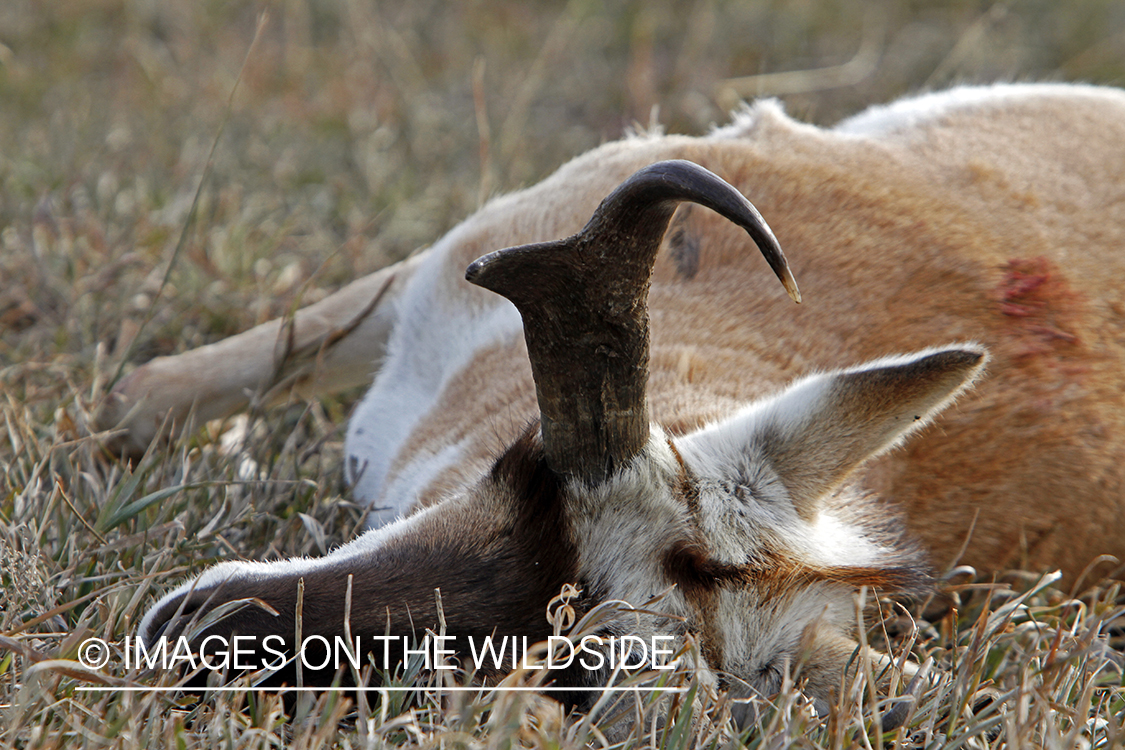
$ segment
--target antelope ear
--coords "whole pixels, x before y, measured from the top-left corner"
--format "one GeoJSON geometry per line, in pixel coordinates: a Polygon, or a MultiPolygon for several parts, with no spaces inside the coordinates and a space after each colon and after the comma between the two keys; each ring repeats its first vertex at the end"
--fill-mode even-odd
{"type": "Polygon", "coordinates": [[[978,345],[960,345],[951,348],[927,350],[909,355],[877,360],[853,369],[810,376],[792,384],[776,396],[752,404],[730,418],[687,436],[680,444],[686,459],[701,476],[731,480],[771,475],[781,482],[800,517],[810,520],[818,512],[820,500],[840,485],[862,462],[885,451],[928,422],[970,384],[983,369],[988,353],[978,345]]]}

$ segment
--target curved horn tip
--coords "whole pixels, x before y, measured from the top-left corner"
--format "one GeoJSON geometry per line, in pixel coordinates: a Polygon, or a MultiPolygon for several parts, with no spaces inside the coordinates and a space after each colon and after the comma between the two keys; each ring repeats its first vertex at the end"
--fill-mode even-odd
{"type": "Polygon", "coordinates": [[[802,295],[792,274],[789,268],[785,266],[783,274],[780,279],[788,295],[795,303],[800,304],[802,301],[802,295]]]}
{"type": "Polygon", "coordinates": [[[743,227],[752,237],[791,299],[799,305],[802,301],[802,296],[781,247],[772,231],[755,206],[736,188],[720,176],[703,166],[683,159],[673,159],[653,163],[639,170],[621,185],[619,189],[656,178],[662,181],[677,181],[682,187],[698,191],[696,195],[684,194],[678,196],[678,200],[694,202],[712,209],[729,220],[743,227]],[[694,181],[692,188],[688,188],[688,181],[694,181]]]}

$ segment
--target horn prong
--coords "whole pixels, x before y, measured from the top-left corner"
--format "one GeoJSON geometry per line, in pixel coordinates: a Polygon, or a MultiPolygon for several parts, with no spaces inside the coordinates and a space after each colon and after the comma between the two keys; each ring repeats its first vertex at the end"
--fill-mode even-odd
{"type": "Polygon", "coordinates": [[[466,280],[507,297],[521,313],[541,414],[546,461],[557,474],[596,482],[603,480],[642,449],[649,435],[646,395],[649,352],[647,296],[657,251],[677,204],[690,200],[713,210],[746,229],[793,300],[800,303],[800,293],[778,242],[760,214],[737,190],[709,171],[688,161],[659,162],[636,172],[604,200],[581,232],[563,240],[503,249],[476,260],[466,271],[466,280]]]}

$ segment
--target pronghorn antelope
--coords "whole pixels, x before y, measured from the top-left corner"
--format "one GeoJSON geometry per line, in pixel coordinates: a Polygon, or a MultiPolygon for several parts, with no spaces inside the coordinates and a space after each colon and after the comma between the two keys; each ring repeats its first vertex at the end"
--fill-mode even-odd
{"type": "MultiPolygon", "coordinates": [[[[440,587],[449,634],[547,636],[546,606],[565,583],[578,584],[583,607],[611,597],[639,604],[674,585],[653,617],[616,622],[617,633],[694,635],[708,675],[768,694],[797,660],[809,694],[827,700],[853,653],[853,593],[862,585],[906,593],[926,587],[930,571],[962,562],[987,573],[1007,566],[1060,567],[1071,583],[1102,553],[1125,557],[1125,92],[1084,85],[1001,85],[928,95],[869,110],[827,130],[792,121],[772,102],[759,102],[707,137],[636,136],[589,151],[534,187],[492,201],[425,252],[359,281],[298,314],[291,336],[298,347],[333,338],[322,369],[302,382],[313,391],[376,379],[349,424],[345,451],[354,493],[374,505],[375,529],[320,559],[221,563],[163,597],[141,623],[143,640],[179,633],[190,619],[231,600],[255,597],[274,609],[243,608],[207,631],[292,637],[298,580],[303,580],[303,633],[342,634],[348,585],[352,634],[408,633],[436,625],[433,590],[440,587]],[[741,193],[749,197],[777,230],[779,242],[741,193]]],[[[237,409],[273,372],[282,324],[275,322],[194,352],[148,363],[119,384],[102,422],[126,427],[135,446],[147,443],[165,420],[210,419],[237,409]]]]}

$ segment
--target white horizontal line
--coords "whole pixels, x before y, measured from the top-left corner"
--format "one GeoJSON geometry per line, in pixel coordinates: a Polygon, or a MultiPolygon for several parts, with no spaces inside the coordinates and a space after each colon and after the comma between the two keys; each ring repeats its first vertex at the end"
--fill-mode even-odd
{"type": "Polygon", "coordinates": [[[496,692],[506,691],[515,692],[608,692],[616,691],[685,693],[689,688],[679,687],[612,686],[592,687],[566,687],[554,686],[532,687],[528,686],[492,687],[451,686],[447,687],[426,686],[420,687],[384,687],[366,686],[361,688],[353,687],[248,687],[228,686],[199,688],[130,686],[76,686],[76,690],[82,692],[102,692],[106,691],[129,692],[184,692],[188,693],[201,692],[255,692],[274,693],[297,692],[496,692]]]}

